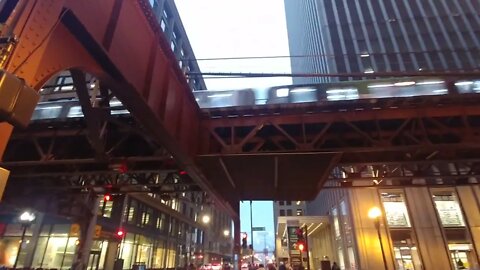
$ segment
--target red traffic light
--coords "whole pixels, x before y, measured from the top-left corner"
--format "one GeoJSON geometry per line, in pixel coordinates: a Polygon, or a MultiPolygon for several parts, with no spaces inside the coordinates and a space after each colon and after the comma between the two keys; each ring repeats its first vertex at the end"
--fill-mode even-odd
{"type": "Polygon", "coordinates": [[[112,198],[110,194],[105,194],[104,197],[104,201],[111,201],[112,198]]]}
{"type": "Polygon", "coordinates": [[[300,251],[304,251],[305,247],[306,246],[302,243],[300,243],[298,244],[298,248],[300,251]]]}
{"type": "Polygon", "coordinates": [[[125,231],[122,229],[118,229],[116,233],[117,237],[122,238],[125,236],[125,231]]]}

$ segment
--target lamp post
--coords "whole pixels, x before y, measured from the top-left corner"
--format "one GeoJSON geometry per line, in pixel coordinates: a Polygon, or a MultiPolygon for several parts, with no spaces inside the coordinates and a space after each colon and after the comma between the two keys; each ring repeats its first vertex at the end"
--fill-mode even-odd
{"type": "Polygon", "coordinates": [[[379,241],[382,255],[382,257],[385,269],[388,270],[388,266],[387,263],[383,246],[381,234],[380,229],[380,218],[382,215],[382,214],[381,210],[377,207],[373,207],[369,210],[368,215],[368,217],[374,221],[375,227],[377,231],[379,241]]]}
{"type": "Polygon", "coordinates": [[[34,213],[28,211],[24,211],[19,217],[19,221],[22,226],[23,229],[22,232],[20,243],[17,253],[13,267],[15,269],[17,265],[18,261],[22,248],[23,245],[26,232],[26,231],[28,227],[35,219],[36,218],[34,213]]]}
{"type": "Polygon", "coordinates": [[[208,214],[204,214],[202,217],[202,221],[204,224],[208,224],[209,223],[211,219],[209,215],[208,214]]]}

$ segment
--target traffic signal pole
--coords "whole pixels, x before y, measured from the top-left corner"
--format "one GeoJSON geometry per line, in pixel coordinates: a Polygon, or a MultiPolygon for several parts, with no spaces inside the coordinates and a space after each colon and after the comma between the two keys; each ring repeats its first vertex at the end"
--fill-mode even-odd
{"type": "Polygon", "coordinates": [[[309,248],[308,237],[308,230],[306,224],[304,229],[305,237],[305,242],[307,249],[306,247],[307,257],[307,270],[310,270],[309,250],[310,246],[309,248]]]}
{"type": "Polygon", "coordinates": [[[252,254],[252,267],[254,264],[254,253],[253,236],[253,220],[252,205],[252,201],[250,201],[250,219],[251,223],[250,221],[251,229],[251,238],[252,254]]]}

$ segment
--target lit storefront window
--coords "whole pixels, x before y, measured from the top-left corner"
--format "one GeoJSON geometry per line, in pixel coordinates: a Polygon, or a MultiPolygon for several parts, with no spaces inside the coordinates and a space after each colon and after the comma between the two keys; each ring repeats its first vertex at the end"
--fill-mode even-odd
{"type": "Polygon", "coordinates": [[[477,264],[477,257],[473,248],[471,239],[461,208],[459,201],[455,192],[451,191],[439,191],[433,190],[432,196],[438,216],[439,220],[442,225],[453,265],[458,269],[468,269],[473,265],[477,264]]]}

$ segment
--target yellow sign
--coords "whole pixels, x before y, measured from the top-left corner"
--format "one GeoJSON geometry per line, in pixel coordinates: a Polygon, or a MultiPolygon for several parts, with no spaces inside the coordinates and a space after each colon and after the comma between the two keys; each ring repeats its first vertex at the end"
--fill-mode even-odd
{"type": "Polygon", "coordinates": [[[69,235],[72,236],[79,236],[80,230],[80,225],[76,223],[72,224],[71,226],[69,235]]]}
{"type": "Polygon", "coordinates": [[[102,230],[102,227],[99,225],[95,225],[95,229],[94,236],[95,239],[100,238],[102,230]]]}

